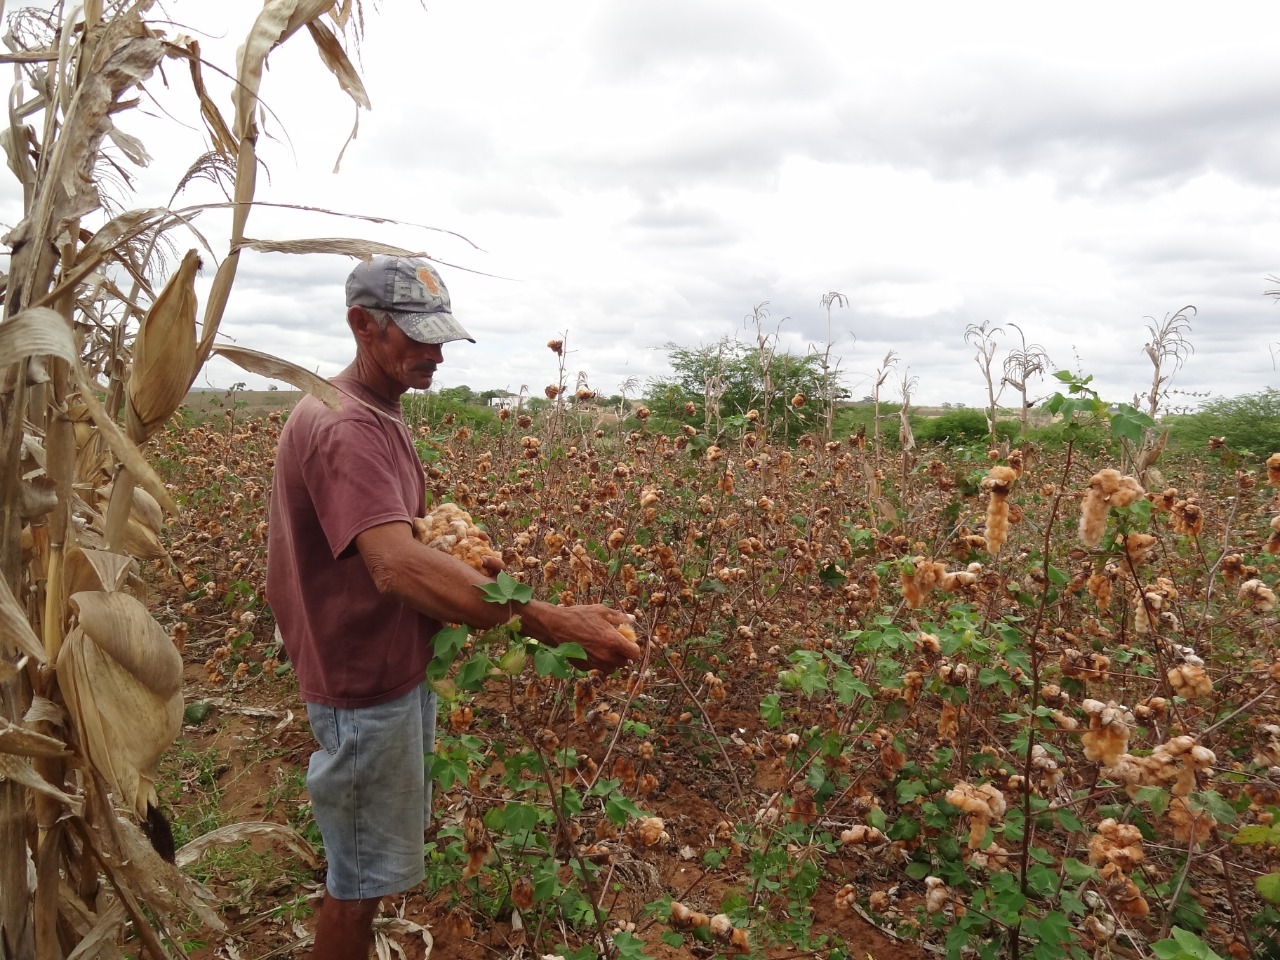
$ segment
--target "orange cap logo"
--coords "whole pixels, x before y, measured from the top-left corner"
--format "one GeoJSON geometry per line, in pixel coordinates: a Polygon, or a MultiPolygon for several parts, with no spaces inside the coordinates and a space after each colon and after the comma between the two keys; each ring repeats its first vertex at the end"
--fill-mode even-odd
{"type": "Polygon", "coordinates": [[[439,296],[440,290],[435,278],[430,268],[426,266],[422,266],[416,272],[417,278],[422,282],[432,295],[439,296]]]}

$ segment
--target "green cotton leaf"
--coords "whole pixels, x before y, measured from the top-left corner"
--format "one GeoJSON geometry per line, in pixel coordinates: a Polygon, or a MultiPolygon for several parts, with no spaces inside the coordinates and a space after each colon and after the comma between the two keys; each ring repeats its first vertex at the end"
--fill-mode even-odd
{"type": "Polygon", "coordinates": [[[585,658],[585,653],[579,644],[562,644],[556,647],[550,647],[540,643],[535,649],[534,656],[535,671],[540,676],[550,676],[556,679],[569,679],[572,674],[571,660],[585,658]]]}
{"type": "Polygon", "coordinates": [[[494,582],[476,585],[483,595],[487,602],[502,604],[511,602],[526,603],[532,600],[533,594],[532,587],[521,583],[504,571],[499,573],[494,582]]]}
{"type": "Polygon", "coordinates": [[[887,831],[888,839],[908,841],[912,840],[920,833],[921,827],[919,823],[906,817],[901,817],[887,831]]]}
{"type": "Polygon", "coordinates": [[[1256,881],[1256,889],[1262,898],[1272,904],[1280,906],[1280,872],[1260,876],[1256,881]]]}
{"type": "Polygon", "coordinates": [[[781,700],[780,695],[775,693],[763,698],[760,705],[760,714],[762,719],[771,729],[775,729],[781,724],[783,716],[780,704],[781,700]]]}
{"type": "Polygon", "coordinates": [[[1114,437],[1125,439],[1136,445],[1141,443],[1147,425],[1139,418],[1120,412],[1115,412],[1111,418],[1111,432],[1114,437]]]}
{"type": "Polygon", "coordinates": [[[1064,876],[1072,882],[1078,884],[1095,877],[1097,873],[1096,869],[1074,858],[1065,858],[1061,866],[1064,876]]]}
{"type": "Polygon", "coordinates": [[[1236,810],[1220,794],[1214,791],[1202,791],[1189,795],[1188,804],[1191,808],[1206,811],[1221,824],[1229,825],[1235,822],[1236,816],[1236,810]]]}
{"type": "Polygon", "coordinates": [[[1083,826],[1081,822],[1073,813],[1065,809],[1055,812],[1059,825],[1070,832],[1083,832],[1083,826]]]}
{"type": "Polygon", "coordinates": [[[915,862],[911,862],[904,868],[904,872],[913,879],[920,880],[930,875],[932,871],[931,865],[927,863],[915,862]]]}
{"type": "Polygon", "coordinates": [[[605,812],[608,819],[616,825],[623,825],[630,819],[639,819],[645,816],[644,812],[633,802],[621,794],[613,793],[607,799],[605,805],[605,812]]]}
{"type": "Polygon", "coordinates": [[[819,578],[824,585],[832,589],[836,589],[846,582],[848,578],[835,564],[825,564],[819,572],[819,578]]]}
{"type": "Polygon", "coordinates": [[[465,691],[473,691],[481,689],[484,685],[492,668],[492,661],[483,654],[478,654],[465,661],[456,674],[455,681],[458,687],[465,691]]]}
{"type": "Polygon", "coordinates": [[[832,686],[838,702],[845,707],[851,705],[857,695],[868,699],[872,699],[872,692],[869,686],[847,669],[838,671],[833,679],[832,686]]]}
{"type": "Polygon", "coordinates": [[[871,808],[866,817],[867,824],[883,832],[886,826],[887,818],[882,808],[877,806],[871,808]]]}
{"type": "Polygon", "coordinates": [[[1140,802],[1144,802],[1149,805],[1153,814],[1157,817],[1162,817],[1168,807],[1170,800],[1170,796],[1165,790],[1154,786],[1145,786],[1138,789],[1135,793],[1135,799],[1140,802]]]}
{"type": "Polygon", "coordinates": [[[1247,845],[1264,844],[1276,842],[1272,839],[1274,828],[1264,825],[1250,825],[1241,828],[1232,839],[1232,843],[1238,845],[1247,845]]]}

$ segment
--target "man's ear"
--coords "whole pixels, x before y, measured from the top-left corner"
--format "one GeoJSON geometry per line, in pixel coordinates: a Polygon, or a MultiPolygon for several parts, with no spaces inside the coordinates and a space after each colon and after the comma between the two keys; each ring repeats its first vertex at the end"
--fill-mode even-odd
{"type": "Polygon", "coordinates": [[[347,321],[357,340],[364,340],[370,338],[379,332],[376,320],[365,307],[356,305],[348,308],[347,321]]]}

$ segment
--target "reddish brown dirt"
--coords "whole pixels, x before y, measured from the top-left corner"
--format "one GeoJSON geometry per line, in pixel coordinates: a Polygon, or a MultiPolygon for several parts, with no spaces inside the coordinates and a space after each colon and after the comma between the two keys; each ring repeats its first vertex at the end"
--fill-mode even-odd
{"type": "MultiPolygon", "coordinates": [[[[200,654],[192,649],[186,694],[188,704],[217,700],[201,722],[187,725],[165,768],[172,778],[171,814],[179,824],[212,802],[220,823],[264,820],[306,828],[306,793],[298,790],[313,744],[303,708],[287,680],[255,679],[235,688],[209,686],[200,654]]],[[[190,945],[196,959],[233,956],[256,959],[305,956],[323,880],[323,868],[311,869],[283,845],[257,842],[247,852],[235,847],[227,855],[207,857],[195,871],[220,898],[220,911],[230,930],[224,935],[196,934],[190,945]]],[[[657,862],[662,891],[709,910],[730,885],[724,877],[702,872],[696,862],[682,859],[677,848],[686,843],[703,850],[723,816],[721,809],[705,798],[705,782],[696,793],[683,783],[691,771],[675,770],[667,778],[662,792],[648,807],[665,820],[673,841],[657,862]]],[[[447,892],[431,897],[425,884],[384,902],[383,914],[426,926],[434,939],[433,955],[473,960],[509,954],[522,938],[501,920],[483,928],[447,913],[447,892]]],[[[837,911],[832,905],[835,888],[825,884],[813,901],[816,932],[825,933],[852,957],[886,960],[918,960],[928,955],[919,945],[887,936],[855,914],[837,911]]],[[[653,927],[645,937],[647,951],[657,960],[710,955],[687,948],[674,949],[656,938],[662,927],[653,927]]],[[[407,960],[422,960],[425,950],[421,937],[395,930],[388,935],[404,949],[407,960]]],[[[767,956],[795,957],[794,949],[767,950],[767,956]]],[[[629,897],[637,912],[644,901],[629,897]]]]}

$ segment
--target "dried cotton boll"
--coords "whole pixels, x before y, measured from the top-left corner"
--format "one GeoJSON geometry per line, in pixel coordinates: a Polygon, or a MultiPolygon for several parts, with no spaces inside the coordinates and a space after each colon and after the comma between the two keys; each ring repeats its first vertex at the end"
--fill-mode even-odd
{"type": "Polygon", "coordinates": [[[1271,486],[1280,486],[1280,453],[1272,453],[1266,461],[1266,465],[1268,477],[1268,484],[1271,486]]]}
{"type": "Polygon", "coordinates": [[[1124,548],[1128,560],[1136,566],[1147,561],[1150,557],[1157,543],[1157,538],[1151,535],[1137,532],[1131,532],[1125,537],[1124,548]]]}
{"type": "Polygon", "coordinates": [[[449,553],[480,572],[491,574],[503,569],[502,555],[492,548],[487,534],[475,526],[470,515],[453,503],[443,503],[432,509],[424,518],[415,518],[412,523],[415,539],[429,547],[449,553]]]}
{"type": "Polygon", "coordinates": [[[1009,854],[1008,850],[996,843],[992,844],[982,850],[972,850],[969,855],[969,863],[973,867],[991,872],[1001,871],[1007,869],[1009,854]]]}
{"type": "Polygon", "coordinates": [[[946,575],[945,567],[940,563],[917,557],[912,561],[903,563],[899,569],[899,577],[903,587],[903,594],[908,606],[914,609],[920,606],[928,594],[939,585],[946,575]]]}
{"type": "Polygon", "coordinates": [[[846,845],[873,845],[885,842],[886,838],[881,831],[871,826],[859,824],[841,832],[840,837],[841,842],[846,845]]]}
{"type": "Polygon", "coordinates": [[[992,467],[987,477],[983,479],[981,486],[991,493],[987,508],[985,534],[988,550],[994,554],[998,554],[1007,539],[1009,525],[1010,511],[1008,497],[1019,474],[1009,466],[998,465],[992,467]]]}
{"type": "Polygon", "coordinates": [[[1203,529],[1204,523],[1203,509],[1191,498],[1176,502],[1172,511],[1174,531],[1180,534],[1193,537],[1199,536],[1203,529]]]}
{"type": "Polygon", "coordinates": [[[1032,749],[1032,767],[1042,774],[1042,786],[1045,791],[1051,791],[1057,788],[1064,778],[1057,762],[1041,744],[1035,744],[1032,749]]]}
{"type": "Polygon", "coordinates": [[[1161,594],[1155,591],[1149,591],[1134,598],[1134,629],[1139,634],[1146,634],[1150,632],[1153,614],[1158,617],[1160,609],[1163,604],[1163,598],[1161,594]]]}
{"type": "Polygon", "coordinates": [[[1135,705],[1133,712],[1136,718],[1144,723],[1163,718],[1168,713],[1168,700],[1163,697],[1154,696],[1135,705]]]}
{"type": "Polygon", "coordinates": [[[959,781],[946,795],[947,802],[958,808],[970,817],[969,850],[978,850],[991,823],[1002,818],[1006,809],[1006,802],[1002,793],[989,782],[976,787],[965,781],[959,781]]]}
{"type": "Polygon", "coordinates": [[[1110,507],[1127,507],[1145,495],[1145,491],[1133,477],[1121,475],[1117,470],[1106,468],[1091,477],[1088,489],[1083,500],[1079,529],[1080,540],[1087,546],[1096,547],[1100,542],[1106,526],[1107,512],[1110,507]]]}
{"type": "Polygon", "coordinates": [[[958,737],[959,729],[960,708],[956,705],[949,702],[944,702],[941,709],[938,724],[938,736],[944,740],[954,740],[958,737]]]}
{"type": "Polygon", "coordinates": [[[677,901],[673,901],[671,907],[671,920],[673,928],[679,930],[688,930],[710,926],[710,919],[706,914],[691,910],[683,904],[677,901]]]}
{"type": "Polygon", "coordinates": [[[1167,815],[1174,828],[1173,833],[1176,841],[1198,848],[1208,837],[1219,822],[1205,810],[1191,810],[1182,796],[1174,796],[1170,802],[1167,815]]]}
{"type": "Polygon", "coordinates": [[[1126,751],[1130,733],[1136,724],[1131,713],[1113,701],[1105,704],[1097,700],[1089,699],[1082,702],[1082,708],[1089,717],[1090,728],[1081,736],[1086,758],[1105,767],[1112,767],[1126,751]]]}
{"type": "Polygon", "coordinates": [[[1114,864],[1106,864],[1100,871],[1100,885],[1102,893],[1118,914],[1135,919],[1146,917],[1150,912],[1150,906],[1137,887],[1124,871],[1114,864]]]}
{"type": "Polygon", "coordinates": [[[1266,553],[1274,555],[1280,553],[1280,516],[1275,516],[1270,522],[1270,532],[1266,543],[1264,549],[1266,553]]]}
{"type": "Polygon", "coordinates": [[[1090,841],[1089,854],[1089,862],[1097,867],[1107,863],[1114,864],[1127,873],[1144,860],[1145,856],[1142,846],[1142,834],[1138,827],[1130,824],[1122,824],[1112,818],[1106,818],[1098,826],[1097,831],[1090,841]]]}
{"type": "Polygon", "coordinates": [[[1109,605],[1118,572],[1118,568],[1113,564],[1107,564],[1103,571],[1090,575],[1087,582],[1086,588],[1095,601],[1098,607],[1104,608],[1109,605]]]}
{"type": "Polygon", "coordinates": [[[1208,676],[1202,666],[1188,663],[1183,663],[1168,669],[1167,678],[1175,694],[1186,699],[1191,699],[1210,695],[1213,691],[1212,681],[1208,676]]]}
{"type": "Polygon", "coordinates": [[[1088,547],[1097,547],[1105,531],[1108,509],[1105,498],[1090,486],[1082,501],[1078,531],[1081,542],[1088,547]]]}
{"type": "Polygon", "coordinates": [[[648,817],[638,820],[634,828],[634,836],[642,847],[652,847],[662,843],[670,842],[670,836],[665,830],[665,824],[662,818],[656,817],[648,817]]]}
{"type": "Polygon", "coordinates": [[[930,914],[940,913],[946,906],[950,898],[950,891],[942,879],[935,876],[930,876],[925,878],[926,889],[925,902],[926,911],[930,914]]]}
{"type": "Polygon", "coordinates": [[[982,488],[991,492],[993,496],[1007,497],[1010,493],[1013,485],[1018,477],[1018,473],[1010,466],[996,465],[991,468],[987,476],[981,482],[982,488]]]}
{"type": "Polygon", "coordinates": [[[915,639],[915,646],[918,651],[933,655],[940,654],[941,646],[940,640],[935,634],[924,632],[920,632],[915,639]]]}
{"type": "Polygon", "coordinates": [[[1259,613],[1266,613],[1272,611],[1276,604],[1276,595],[1261,579],[1250,579],[1241,585],[1238,595],[1239,602],[1252,612],[1259,613]]]}
{"type": "Polygon", "coordinates": [[[836,893],[834,897],[834,906],[836,910],[843,912],[847,912],[851,910],[856,901],[856,890],[852,884],[844,884],[836,893]]]}
{"type": "Polygon", "coordinates": [[[1117,928],[1115,920],[1108,915],[1100,916],[1091,914],[1085,918],[1082,926],[1085,933],[1098,945],[1106,944],[1114,938],[1117,928]]]}
{"type": "Polygon", "coordinates": [[[985,534],[988,550],[993,554],[999,554],[1008,537],[1009,525],[1009,505],[1006,497],[1001,497],[993,495],[988,504],[985,521],[985,534]]]}

